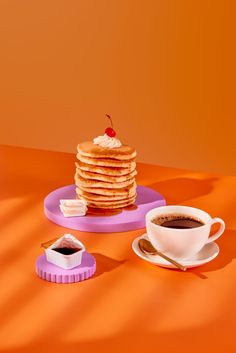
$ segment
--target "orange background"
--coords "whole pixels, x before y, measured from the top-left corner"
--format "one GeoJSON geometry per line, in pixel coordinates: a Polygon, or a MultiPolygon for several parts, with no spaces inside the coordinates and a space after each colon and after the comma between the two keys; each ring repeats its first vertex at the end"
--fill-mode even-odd
{"type": "Polygon", "coordinates": [[[234,1],[198,1],[180,0],[176,1],[82,0],[61,1],[57,0],[9,0],[0,2],[0,114],[1,118],[0,143],[18,145],[53,150],[74,152],[78,142],[102,133],[107,124],[103,113],[109,112],[113,117],[121,141],[137,146],[140,161],[156,164],[236,174],[236,163],[231,159],[236,146],[235,131],[235,33],[234,24],[235,20],[234,1]]]}

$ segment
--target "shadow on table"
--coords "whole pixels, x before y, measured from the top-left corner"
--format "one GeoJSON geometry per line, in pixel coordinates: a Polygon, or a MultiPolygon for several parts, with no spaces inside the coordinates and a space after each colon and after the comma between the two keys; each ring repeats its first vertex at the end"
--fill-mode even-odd
{"type": "Polygon", "coordinates": [[[222,236],[218,241],[217,239],[217,244],[219,245],[220,251],[219,255],[213,260],[210,262],[204,265],[195,268],[189,269],[187,270],[188,274],[190,272],[202,279],[207,279],[207,273],[210,272],[219,270],[225,267],[230,263],[231,263],[234,258],[236,258],[235,243],[236,235],[236,231],[234,230],[225,230],[224,234],[222,236]]]}
{"type": "Polygon", "coordinates": [[[214,187],[213,185],[219,178],[211,178],[201,179],[187,178],[175,178],[162,181],[147,185],[150,187],[161,193],[166,200],[168,204],[179,204],[198,197],[208,194],[212,191],[214,187]]]}
{"type": "Polygon", "coordinates": [[[94,278],[98,277],[107,272],[109,272],[115,269],[126,262],[126,260],[120,261],[113,259],[107,256],[103,255],[99,253],[90,253],[95,257],[96,261],[96,272],[94,276],[92,277],[94,278]]]}
{"type": "Polygon", "coordinates": [[[45,151],[18,147],[20,148],[9,147],[2,154],[2,163],[1,182],[2,186],[0,195],[0,199],[4,199],[20,197],[26,197],[45,196],[51,191],[58,187],[74,183],[73,174],[74,176],[75,167],[74,162],[76,158],[72,155],[67,153],[59,152],[45,151]]]}
{"type": "Polygon", "coordinates": [[[236,238],[236,230],[225,230],[224,234],[216,241],[219,246],[220,250],[220,252],[216,259],[198,268],[203,272],[207,272],[220,270],[221,269],[228,265],[236,256],[235,246],[236,238]]]}
{"type": "Polygon", "coordinates": [[[48,353],[52,352],[65,353],[76,353],[80,352],[87,353],[119,353],[121,352],[152,353],[159,350],[162,352],[189,353],[197,353],[206,351],[210,353],[216,352],[221,352],[234,353],[236,349],[236,344],[232,333],[232,329],[229,325],[225,327],[224,334],[222,334],[222,325],[219,317],[214,322],[204,325],[182,329],[174,329],[161,332],[150,331],[145,326],[145,322],[137,328],[135,324],[123,332],[99,338],[94,338],[80,342],[78,336],[78,342],[68,343],[63,342],[60,336],[54,336],[53,338],[48,335],[47,340],[40,341],[36,341],[18,348],[0,350],[1,353],[48,353]],[[153,348],[158,346],[158,350],[153,348]]]}

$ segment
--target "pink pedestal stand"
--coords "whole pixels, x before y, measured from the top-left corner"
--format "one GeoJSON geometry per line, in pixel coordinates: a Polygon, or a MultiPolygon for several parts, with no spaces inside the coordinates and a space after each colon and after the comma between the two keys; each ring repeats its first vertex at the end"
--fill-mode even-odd
{"type": "Polygon", "coordinates": [[[49,263],[46,259],[45,253],[38,257],[36,261],[36,273],[40,278],[50,282],[61,283],[67,284],[68,283],[73,283],[82,281],[91,277],[95,273],[96,269],[96,263],[95,258],[90,254],[84,251],[82,261],[80,265],[72,269],[67,270],[54,265],[55,264],[49,263]]]}
{"type": "Polygon", "coordinates": [[[72,229],[88,232],[122,232],[139,229],[145,227],[145,216],[147,212],[153,208],[163,206],[166,204],[165,200],[161,194],[154,190],[145,186],[137,186],[137,197],[135,203],[137,207],[136,209],[128,210],[124,209],[121,213],[110,216],[101,216],[88,214],[81,217],[75,217],[65,218],[59,208],[60,199],[76,199],[75,185],[69,185],[55,190],[48,195],[45,199],[44,205],[44,209],[46,217],[53,222],[61,226],[72,229]]]}

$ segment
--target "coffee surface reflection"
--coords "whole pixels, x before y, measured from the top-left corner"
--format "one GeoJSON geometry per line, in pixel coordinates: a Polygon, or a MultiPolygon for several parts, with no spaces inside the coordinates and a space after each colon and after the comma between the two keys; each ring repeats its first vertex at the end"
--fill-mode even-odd
{"type": "Polygon", "coordinates": [[[171,214],[169,215],[165,215],[156,217],[152,219],[153,223],[163,227],[169,228],[180,229],[189,229],[199,227],[204,225],[204,224],[200,219],[192,217],[192,216],[180,214],[179,215],[175,214],[171,214]]]}

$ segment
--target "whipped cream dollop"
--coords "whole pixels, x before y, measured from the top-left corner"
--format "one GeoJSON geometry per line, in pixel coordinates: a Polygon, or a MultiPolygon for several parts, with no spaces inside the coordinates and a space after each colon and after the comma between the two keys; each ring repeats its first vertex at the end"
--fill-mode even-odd
{"type": "Polygon", "coordinates": [[[112,148],[116,148],[122,146],[122,144],[120,140],[114,137],[112,137],[108,136],[105,132],[105,134],[101,136],[99,136],[93,139],[93,143],[102,147],[112,148]]]}

